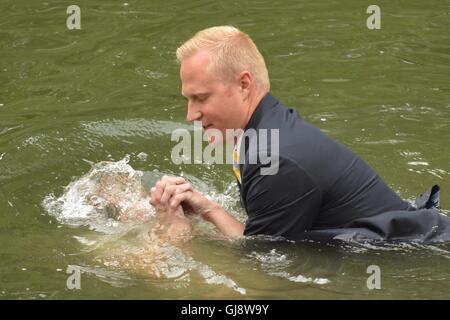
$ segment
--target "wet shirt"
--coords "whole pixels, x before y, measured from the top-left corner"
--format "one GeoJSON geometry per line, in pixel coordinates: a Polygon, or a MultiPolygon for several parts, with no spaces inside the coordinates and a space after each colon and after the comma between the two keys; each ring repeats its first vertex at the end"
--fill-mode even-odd
{"type": "Polygon", "coordinates": [[[267,94],[258,105],[245,129],[246,134],[242,137],[239,149],[240,188],[241,202],[248,215],[244,235],[264,234],[274,236],[280,236],[295,240],[301,238],[301,234],[308,230],[320,230],[345,228],[357,219],[372,217],[389,211],[408,210],[409,204],[397,196],[371,167],[359,157],[343,145],[335,141],[315,127],[303,120],[295,109],[286,107],[271,95],[267,94]],[[278,169],[275,174],[267,173],[269,167],[278,169]],[[267,158],[277,162],[277,166],[267,162],[267,158]],[[278,138],[271,132],[278,129],[278,138]]]}

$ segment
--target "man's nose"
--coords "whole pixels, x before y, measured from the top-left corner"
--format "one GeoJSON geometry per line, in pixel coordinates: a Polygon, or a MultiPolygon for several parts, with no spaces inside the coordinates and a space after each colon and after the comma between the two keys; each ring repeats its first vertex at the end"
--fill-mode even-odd
{"type": "Polygon", "coordinates": [[[196,110],[188,103],[188,106],[186,120],[190,122],[201,119],[202,115],[200,111],[196,110]]]}

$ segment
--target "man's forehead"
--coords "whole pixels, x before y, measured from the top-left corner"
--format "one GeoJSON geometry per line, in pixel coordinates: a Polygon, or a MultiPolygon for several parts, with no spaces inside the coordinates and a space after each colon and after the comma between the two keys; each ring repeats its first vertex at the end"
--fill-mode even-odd
{"type": "Polygon", "coordinates": [[[184,96],[199,95],[210,91],[210,88],[213,82],[215,82],[215,78],[208,69],[209,59],[209,53],[204,51],[196,53],[182,62],[180,70],[180,75],[182,83],[182,95],[184,96]]]}
{"type": "Polygon", "coordinates": [[[200,96],[208,94],[211,92],[210,88],[202,86],[194,86],[190,87],[182,86],[182,93],[181,91],[182,96],[186,97],[195,96],[200,96]]]}
{"type": "Polygon", "coordinates": [[[205,50],[199,50],[183,61],[182,66],[184,65],[187,67],[198,69],[204,69],[208,66],[210,59],[211,54],[209,51],[205,50]]]}

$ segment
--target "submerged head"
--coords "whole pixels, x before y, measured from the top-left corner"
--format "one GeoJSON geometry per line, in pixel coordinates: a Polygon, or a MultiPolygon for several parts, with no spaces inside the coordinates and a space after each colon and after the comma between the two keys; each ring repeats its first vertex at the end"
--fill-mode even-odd
{"type": "Polygon", "coordinates": [[[122,221],[129,220],[134,220],[143,221],[148,219],[153,210],[149,204],[149,199],[141,180],[140,176],[135,172],[133,173],[121,171],[114,171],[98,170],[94,167],[89,174],[93,183],[95,183],[94,191],[88,194],[86,198],[89,204],[104,212],[109,218],[122,221]]]}

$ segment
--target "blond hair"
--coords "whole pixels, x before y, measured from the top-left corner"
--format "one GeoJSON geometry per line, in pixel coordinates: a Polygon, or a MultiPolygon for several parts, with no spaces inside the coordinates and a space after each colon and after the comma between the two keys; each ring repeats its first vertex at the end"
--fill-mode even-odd
{"type": "Polygon", "coordinates": [[[190,39],[184,43],[177,49],[176,54],[177,58],[180,63],[202,49],[206,49],[212,53],[210,63],[208,67],[216,72],[216,74],[227,80],[233,80],[236,75],[245,70],[250,72],[254,76],[256,87],[261,91],[268,92],[270,89],[270,85],[268,73],[263,57],[252,40],[247,34],[232,26],[216,26],[199,31],[190,39]]]}

